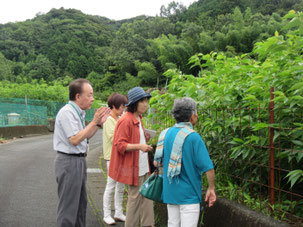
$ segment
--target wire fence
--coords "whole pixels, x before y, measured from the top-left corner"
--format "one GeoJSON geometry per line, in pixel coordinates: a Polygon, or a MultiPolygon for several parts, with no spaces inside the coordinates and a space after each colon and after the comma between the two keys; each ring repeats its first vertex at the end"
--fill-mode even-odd
{"type": "MultiPolygon", "coordinates": [[[[61,103],[52,101],[36,100],[24,98],[25,99],[7,98],[0,98],[0,127],[7,127],[16,126],[23,125],[21,126],[34,125],[48,125],[50,119],[55,119],[58,112],[66,103],[61,103]]],[[[94,115],[94,111],[95,110],[91,109],[86,111],[86,120],[91,121],[94,115]]]]}
{"type": "MultiPolygon", "coordinates": [[[[284,220],[295,226],[303,226],[303,220],[303,110],[301,107],[294,107],[291,109],[281,106],[275,106],[272,100],[267,107],[258,105],[233,108],[224,106],[210,109],[198,108],[198,114],[199,118],[197,123],[194,128],[202,137],[208,149],[215,166],[220,181],[229,187],[230,193],[229,198],[244,202],[253,208],[269,214],[277,219],[284,220]]],[[[172,126],[175,122],[170,113],[156,113],[151,122],[159,125],[159,129],[163,129],[172,126]]]]}
{"type": "Polygon", "coordinates": [[[300,120],[302,124],[302,117],[296,113],[292,112],[285,114],[289,110],[280,108],[271,110],[263,108],[239,107],[241,108],[223,108],[212,110],[208,110],[208,113],[200,111],[200,123],[196,128],[203,136],[220,175],[224,175],[234,183],[242,188],[241,192],[249,192],[251,196],[250,200],[257,202],[260,210],[268,209],[261,201],[268,201],[274,216],[285,216],[292,223],[303,222],[303,185],[297,182],[291,187],[287,175],[296,170],[302,170],[302,164],[303,146],[302,142],[303,130],[295,125],[300,120]],[[272,122],[270,116],[274,112],[274,119],[276,123],[272,122]],[[211,122],[214,122],[214,130],[210,129],[211,122]]]}

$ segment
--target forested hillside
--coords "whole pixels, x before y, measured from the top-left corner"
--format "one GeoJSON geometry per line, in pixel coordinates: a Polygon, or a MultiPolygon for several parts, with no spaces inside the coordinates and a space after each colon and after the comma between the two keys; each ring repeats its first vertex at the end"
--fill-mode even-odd
{"type": "Polygon", "coordinates": [[[288,31],[282,29],[286,22],[282,17],[291,9],[298,10],[303,9],[303,0],[232,0],[199,0],[187,8],[181,4],[174,2],[159,9],[160,16],[154,17],[141,16],[120,21],[114,21],[103,17],[87,15],[78,10],[72,9],[53,9],[45,14],[37,15],[34,19],[15,23],[0,24],[0,81],[6,80],[10,83],[47,83],[51,85],[58,83],[64,85],[74,78],[84,77],[91,81],[99,98],[106,99],[108,95],[114,91],[125,93],[130,88],[137,85],[145,87],[163,87],[167,81],[163,74],[168,69],[178,69],[185,73],[197,75],[198,69],[187,64],[189,58],[196,53],[208,53],[212,51],[223,51],[228,56],[233,56],[251,52],[254,44],[274,35],[275,31],[284,34],[288,31]]]}

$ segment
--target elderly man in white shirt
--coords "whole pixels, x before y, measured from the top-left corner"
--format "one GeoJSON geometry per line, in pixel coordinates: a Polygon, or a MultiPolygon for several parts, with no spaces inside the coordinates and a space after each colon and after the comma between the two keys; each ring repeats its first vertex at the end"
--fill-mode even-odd
{"type": "Polygon", "coordinates": [[[102,125],[105,121],[109,114],[110,108],[102,107],[97,110],[92,121],[85,127],[85,110],[90,109],[94,100],[93,95],[93,89],[89,81],[82,79],[77,79],[70,84],[69,89],[69,103],[62,107],[58,113],[56,118],[53,145],[54,149],[57,153],[55,161],[55,168],[56,180],[58,184],[58,193],[59,201],[57,215],[57,227],[72,227],[76,226],[85,227],[87,200],[86,191],[87,167],[85,158],[88,150],[88,139],[92,137],[102,125]]]}

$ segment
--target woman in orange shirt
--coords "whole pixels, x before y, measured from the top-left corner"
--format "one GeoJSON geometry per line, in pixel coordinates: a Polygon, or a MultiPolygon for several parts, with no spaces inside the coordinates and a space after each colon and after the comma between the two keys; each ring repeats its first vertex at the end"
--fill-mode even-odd
{"type": "Polygon", "coordinates": [[[154,226],[154,221],[153,202],[140,195],[139,190],[142,185],[150,175],[148,156],[148,152],[152,152],[152,147],[146,144],[146,142],[150,137],[144,131],[141,115],[147,110],[149,97],[151,97],[150,93],[145,93],[141,87],[135,87],[128,92],[128,98],[127,111],[118,121],[115,130],[109,170],[109,176],[116,181],[129,185],[125,227],[144,226],[154,226]]]}

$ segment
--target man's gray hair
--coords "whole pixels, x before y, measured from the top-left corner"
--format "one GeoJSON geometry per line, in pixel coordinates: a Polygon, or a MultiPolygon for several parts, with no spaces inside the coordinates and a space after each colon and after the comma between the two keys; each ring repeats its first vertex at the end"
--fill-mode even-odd
{"type": "Polygon", "coordinates": [[[197,104],[193,99],[188,97],[184,97],[184,98],[177,99],[174,101],[174,105],[172,111],[173,116],[177,122],[189,122],[192,115],[193,114],[196,112],[197,108],[197,104]]]}

